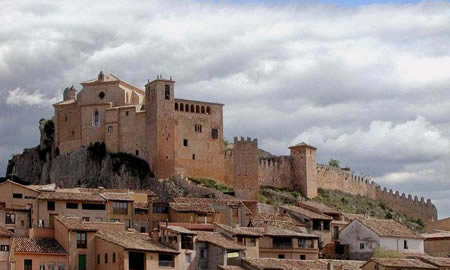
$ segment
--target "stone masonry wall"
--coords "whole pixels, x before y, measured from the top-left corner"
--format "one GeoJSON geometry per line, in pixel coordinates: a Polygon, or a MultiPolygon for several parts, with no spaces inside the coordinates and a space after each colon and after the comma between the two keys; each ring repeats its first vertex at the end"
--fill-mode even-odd
{"type": "Polygon", "coordinates": [[[271,186],[279,188],[287,188],[292,189],[294,188],[292,171],[292,167],[291,158],[288,156],[279,156],[281,157],[259,159],[258,173],[259,185],[262,186],[271,186]]]}
{"type": "Polygon", "coordinates": [[[373,182],[369,181],[369,178],[365,177],[352,175],[349,171],[318,164],[317,166],[318,184],[318,188],[333,190],[338,190],[352,194],[364,196],[380,201],[390,208],[397,212],[410,217],[420,218],[425,221],[433,220],[437,220],[437,212],[436,208],[429,199],[426,202],[423,197],[419,200],[417,196],[401,194],[398,191],[388,190],[384,187],[382,190],[380,186],[373,182]]]}
{"type": "Polygon", "coordinates": [[[258,146],[257,139],[249,139],[251,138],[244,139],[242,136],[239,140],[236,136],[234,139],[234,149],[233,153],[234,157],[234,183],[233,185],[236,197],[246,200],[258,200],[259,193],[258,172],[258,146]]]}

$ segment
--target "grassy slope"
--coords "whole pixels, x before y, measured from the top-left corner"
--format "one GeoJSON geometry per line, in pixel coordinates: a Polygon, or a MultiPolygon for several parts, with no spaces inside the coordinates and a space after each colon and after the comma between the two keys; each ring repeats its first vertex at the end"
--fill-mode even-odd
{"type": "MultiPolygon", "coordinates": [[[[414,230],[423,233],[424,225],[422,220],[418,220],[401,215],[395,212],[391,209],[387,207],[382,203],[366,197],[356,195],[352,195],[344,192],[319,189],[318,197],[312,199],[328,206],[339,209],[344,213],[355,214],[363,214],[367,213],[371,216],[378,218],[392,218],[414,230]]],[[[262,187],[260,191],[260,202],[268,203],[272,205],[287,204],[294,204],[298,200],[308,200],[301,196],[299,192],[285,189],[279,189],[271,187],[262,187]]]]}

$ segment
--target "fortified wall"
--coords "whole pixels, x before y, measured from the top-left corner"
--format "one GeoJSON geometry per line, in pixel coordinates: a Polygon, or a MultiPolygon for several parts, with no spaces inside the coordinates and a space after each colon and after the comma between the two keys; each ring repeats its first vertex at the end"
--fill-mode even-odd
{"type": "Polygon", "coordinates": [[[420,200],[417,196],[407,195],[398,191],[388,190],[386,188],[382,188],[377,184],[369,179],[368,177],[353,175],[349,170],[317,164],[317,184],[319,188],[334,190],[338,190],[355,195],[359,195],[380,201],[388,207],[399,213],[412,217],[420,218],[425,221],[432,220],[437,220],[437,209],[432,203],[430,199],[426,200],[421,196],[420,200]]]}
{"type": "Polygon", "coordinates": [[[305,197],[312,198],[316,196],[312,193],[306,194],[305,190],[317,189],[321,188],[331,190],[337,190],[356,195],[363,196],[380,201],[388,207],[399,213],[412,217],[423,219],[425,221],[437,219],[437,212],[436,208],[429,199],[425,201],[423,197],[419,199],[418,197],[382,188],[367,177],[352,174],[349,169],[344,169],[332,167],[326,165],[316,164],[315,157],[315,148],[304,144],[298,144],[297,146],[303,146],[307,154],[298,156],[291,146],[291,156],[274,156],[267,158],[260,158],[258,162],[258,181],[260,186],[271,186],[279,188],[285,188],[293,190],[299,190],[305,197]],[[295,172],[304,171],[303,173],[299,174],[295,172]]]}

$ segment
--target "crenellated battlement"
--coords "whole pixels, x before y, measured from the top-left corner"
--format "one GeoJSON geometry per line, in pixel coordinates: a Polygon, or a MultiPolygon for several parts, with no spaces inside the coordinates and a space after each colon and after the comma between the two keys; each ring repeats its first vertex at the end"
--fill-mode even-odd
{"type": "Polygon", "coordinates": [[[234,137],[234,142],[235,146],[239,144],[245,144],[258,145],[258,139],[256,138],[252,139],[249,137],[245,138],[241,136],[240,138],[236,137],[234,137]]]}

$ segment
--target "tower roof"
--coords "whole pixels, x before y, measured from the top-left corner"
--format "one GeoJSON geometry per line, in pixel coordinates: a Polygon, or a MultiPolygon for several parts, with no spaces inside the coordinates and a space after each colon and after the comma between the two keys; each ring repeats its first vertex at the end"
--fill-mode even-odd
{"type": "Polygon", "coordinates": [[[317,149],[317,148],[311,145],[304,143],[306,142],[303,142],[299,143],[295,145],[289,147],[289,149],[298,148],[304,147],[311,148],[315,150],[317,149]]]}

